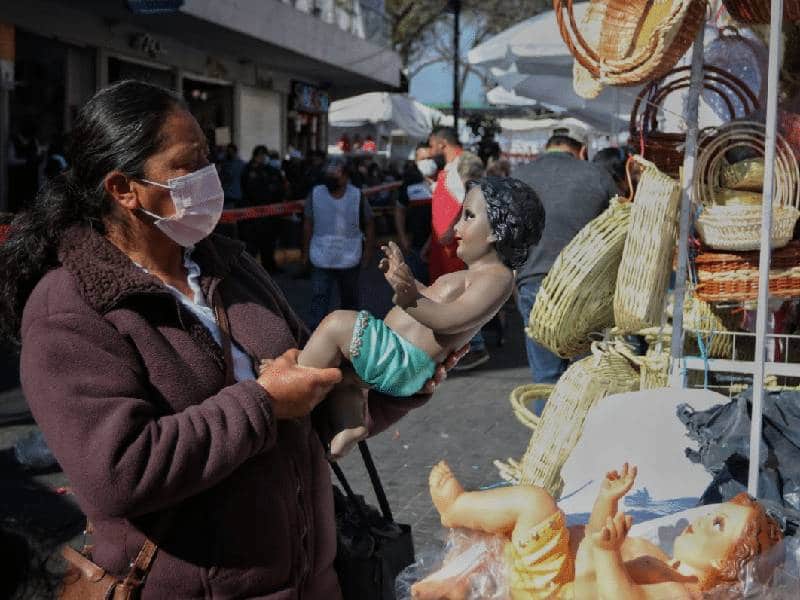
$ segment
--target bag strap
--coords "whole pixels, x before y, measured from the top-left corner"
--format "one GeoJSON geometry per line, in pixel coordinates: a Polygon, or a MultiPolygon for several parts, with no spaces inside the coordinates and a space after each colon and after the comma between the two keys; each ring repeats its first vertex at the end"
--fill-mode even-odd
{"type": "Polygon", "coordinates": [[[232,339],[230,333],[230,326],[227,314],[217,286],[215,285],[212,294],[212,302],[215,315],[220,331],[222,348],[224,357],[226,374],[225,372],[226,386],[232,385],[236,382],[234,372],[232,353],[232,339]]]}
{"type": "MultiPolygon", "coordinates": [[[[368,473],[383,516],[388,521],[394,523],[394,519],[383,487],[366,441],[361,440],[358,444],[360,452],[368,473]]],[[[356,509],[363,522],[364,525],[368,525],[368,519],[356,497],[341,468],[336,462],[330,462],[331,466],[337,478],[344,489],[347,496],[350,501],[356,509]]]]}

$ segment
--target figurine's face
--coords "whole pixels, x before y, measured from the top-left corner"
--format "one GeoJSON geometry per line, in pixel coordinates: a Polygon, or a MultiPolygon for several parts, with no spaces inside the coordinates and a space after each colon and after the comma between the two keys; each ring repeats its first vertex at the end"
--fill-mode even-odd
{"type": "Polygon", "coordinates": [[[753,509],[728,502],[720,505],[716,511],[699,518],[688,526],[681,535],[676,538],[674,546],[674,558],[696,569],[703,571],[708,571],[721,561],[728,559],[734,546],[738,543],[753,509]]]}
{"type": "Polygon", "coordinates": [[[493,243],[495,239],[488,220],[485,198],[479,187],[475,187],[467,194],[463,204],[461,216],[454,229],[457,245],[457,256],[468,265],[474,262],[494,249],[493,243]]]}

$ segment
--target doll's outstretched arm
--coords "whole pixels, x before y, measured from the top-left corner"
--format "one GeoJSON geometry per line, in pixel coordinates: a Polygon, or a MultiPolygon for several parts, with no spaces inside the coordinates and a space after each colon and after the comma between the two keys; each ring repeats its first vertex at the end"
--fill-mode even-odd
{"type": "MultiPolygon", "coordinates": [[[[403,285],[409,287],[412,293],[410,301],[417,297],[413,292],[415,291],[422,294],[428,286],[415,279],[410,269],[405,261],[402,251],[395,242],[391,241],[386,246],[380,246],[386,257],[380,260],[378,267],[383,273],[389,284],[394,288],[393,281],[398,281],[402,279],[403,285]]],[[[394,293],[397,294],[396,288],[394,293]]]]}
{"type": "Polygon", "coordinates": [[[606,524],[607,518],[614,517],[617,513],[619,500],[632,489],[637,473],[637,467],[624,462],[621,472],[611,471],[606,474],[593,507],[589,522],[586,528],[587,535],[600,531],[606,524]]]}

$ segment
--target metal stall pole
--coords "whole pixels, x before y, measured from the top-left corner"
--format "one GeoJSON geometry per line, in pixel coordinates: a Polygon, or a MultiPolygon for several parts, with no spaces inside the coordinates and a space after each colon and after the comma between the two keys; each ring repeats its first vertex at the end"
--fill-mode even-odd
{"type": "Polygon", "coordinates": [[[748,493],[757,498],[760,464],[760,444],[761,440],[765,371],[764,366],[769,290],[769,273],[771,253],[771,233],[774,186],[774,164],[776,152],[777,109],[783,10],[783,0],[772,0],[769,48],[767,109],[766,119],[765,162],[763,193],[756,327],[756,350],[753,367],[753,385],[748,482],[748,493]]]}
{"type": "Polygon", "coordinates": [[[698,117],[699,97],[702,89],[703,75],[704,26],[701,26],[693,44],[691,68],[691,77],[685,115],[687,130],[683,168],[683,177],[678,242],[678,259],[673,302],[673,327],[671,343],[671,364],[670,387],[682,387],[686,384],[681,367],[683,347],[683,311],[688,265],[688,240],[690,231],[692,204],[692,190],[694,182],[699,130],[698,117]]]}

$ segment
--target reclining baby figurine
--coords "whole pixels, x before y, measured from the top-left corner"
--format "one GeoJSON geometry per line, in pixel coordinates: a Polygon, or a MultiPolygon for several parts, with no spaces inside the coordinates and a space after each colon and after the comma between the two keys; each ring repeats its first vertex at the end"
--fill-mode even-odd
{"type": "MultiPolygon", "coordinates": [[[[647,540],[627,536],[632,518],[617,510],[619,500],[632,488],[637,470],[625,464],[620,472],[613,471],[606,474],[587,526],[566,527],[564,514],[546,491],[538,487],[521,485],[476,492],[465,492],[445,462],[441,462],[433,468],[429,478],[430,493],[445,527],[467,529],[505,538],[499,571],[505,575],[508,595],[512,600],[554,598],[617,600],[642,599],[680,600],[702,598],[706,592],[721,585],[734,589],[745,566],[758,555],[771,549],[783,539],[780,528],[757,501],[743,493],[690,524],[675,541],[673,559],[647,540]]],[[[455,568],[456,557],[448,556],[443,567],[411,587],[414,600],[461,600],[471,597],[471,579],[490,567],[474,560],[469,568],[455,568]]],[[[768,557],[780,554],[778,546],[768,557]]]]}
{"type": "Polygon", "coordinates": [[[331,455],[335,458],[346,453],[352,445],[366,436],[362,388],[367,387],[401,398],[417,393],[434,374],[438,363],[463,346],[500,310],[512,293],[514,268],[520,267],[526,259],[528,248],[539,242],[544,225],[544,210],[538,197],[529,186],[513,178],[488,177],[468,183],[461,216],[454,228],[458,256],[467,266],[466,270],[444,275],[427,287],[415,280],[397,245],[392,242],[382,248],[386,256],[379,265],[394,292],[394,306],[382,321],[365,311],[338,310],[327,316],[313,333],[297,360],[300,365],[312,367],[337,367],[344,360],[350,361],[358,378],[354,389],[341,386],[329,396],[333,423],[340,431],[331,441],[331,455]]]}

